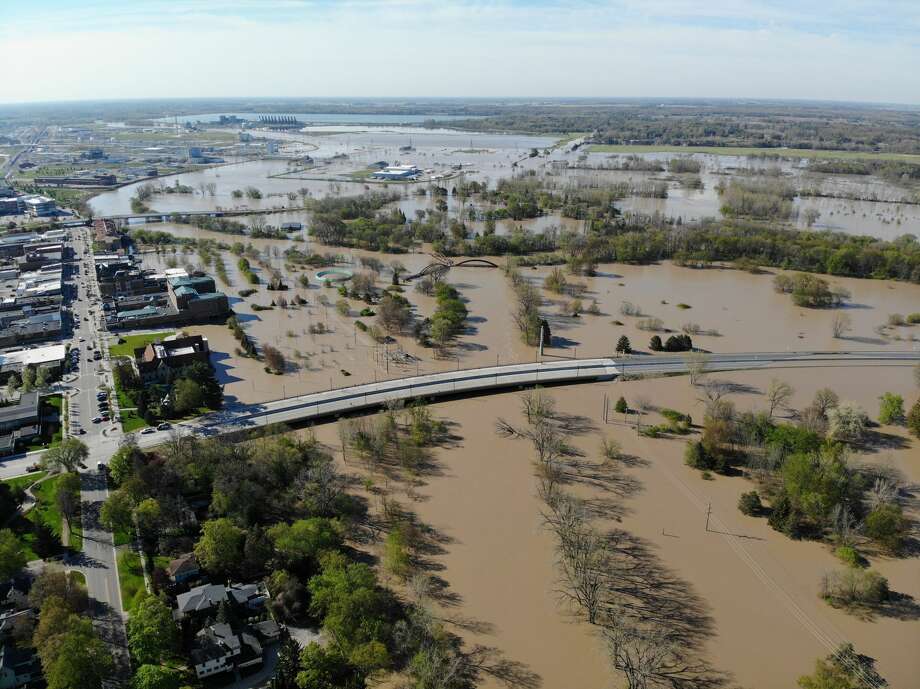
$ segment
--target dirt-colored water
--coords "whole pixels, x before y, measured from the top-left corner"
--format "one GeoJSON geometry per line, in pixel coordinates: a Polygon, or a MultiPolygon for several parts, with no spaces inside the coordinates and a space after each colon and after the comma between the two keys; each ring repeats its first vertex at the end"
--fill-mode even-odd
{"type": "MultiPolygon", "coordinates": [[[[677,332],[689,322],[712,334],[692,336],[696,346],[715,352],[813,350],[912,349],[920,332],[916,326],[890,328],[884,338],[874,331],[892,313],[914,313],[920,303],[920,285],[882,281],[835,279],[831,281],[852,291],[852,303],[841,311],[851,318],[852,328],[841,340],[832,338],[833,311],[794,307],[789,296],[772,290],[773,274],[754,275],[727,269],[696,270],[667,264],[653,266],[601,265],[595,278],[568,278],[585,284],[584,306],[596,298],[602,315],[560,316],[560,305],[572,299],[545,291],[544,312],[552,328],[553,346],[545,349],[544,358],[610,356],[620,335],[627,335],[635,350],[647,352],[651,332],[640,330],[643,319],[659,317],[665,327],[677,332]],[[640,307],[643,317],[625,317],[619,312],[625,301],[640,307]]],[[[332,305],[340,298],[335,290],[321,288],[308,270],[311,286],[305,290],[297,285],[298,270],[288,270],[282,255],[283,247],[295,246],[305,251],[328,249],[307,243],[276,240],[253,240],[267,262],[282,273],[292,289],[282,293],[289,302],[298,294],[309,302],[303,307],[255,311],[253,305],[267,305],[279,296],[260,285],[255,294],[244,299],[233,295],[247,286],[236,269],[237,258],[226,251],[223,258],[232,284],[219,286],[233,296],[232,307],[257,344],[270,343],[282,350],[295,366],[283,377],[266,374],[258,362],[234,355],[236,344],[223,326],[196,326],[187,329],[209,335],[228,394],[244,402],[257,402],[293,394],[425,372],[535,360],[537,353],[522,343],[511,318],[514,296],[501,270],[485,268],[455,268],[446,279],[457,287],[469,308],[469,326],[445,356],[417,345],[410,335],[396,335],[396,345],[378,346],[354,325],[357,320],[372,325],[374,318],[357,315],[366,304],[350,299],[350,316],[341,316],[332,305]],[[330,332],[311,335],[310,326],[321,322],[330,332]],[[394,351],[406,353],[410,358],[394,357],[394,351]]],[[[432,315],[435,309],[434,300],[406,287],[405,295],[413,305],[416,318],[432,315]]],[[[419,269],[433,259],[418,252],[397,257],[410,271],[419,269]]],[[[185,226],[167,226],[167,231],[231,241],[236,237],[203,232],[185,226]]],[[[168,254],[145,254],[145,262],[152,267],[164,267],[168,254]]],[[[550,269],[524,270],[525,276],[539,286],[550,269]]],[[[343,255],[356,269],[363,252],[351,251],[343,255]]],[[[178,261],[199,264],[196,254],[178,255],[178,261]]],[[[389,282],[384,274],[377,283],[381,288],[389,282]]]]}
{"type": "MultiPolygon", "coordinates": [[[[562,412],[586,416],[595,428],[571,439],[590,459],[598,462],[600,437],[611,436],[648,465],[623,469],[623,474],[638,482],[629,496],[615,499],[624,514],[616,525],[641,538],[663,570],[685,583],[688,599],[701,598],[705,614],[711,617],[714,631],[706,645],[708,662],[731,679],[731,686],[787,689],[835,644],[847,639],[873,658],[892,687],[911,686],[920,668],[916,652],[920,637],[916,614],[861,620],[830,607],[816,596],[822,573],[840,566],[826,545],[792,541],[769,528],[764,519],[744,517],[737,509],[738,496],[753,486],[747,479],[720,477],[708,481],[682,463],[683,440],[642,438],[616,418],[604,426],[601,403],[604,395],[647,398],[654,405],[676,408],[701,418],[703,405],[685,377],[555,388],[550,391],[562,412]],[[706,513],[711,505],[710,530],[705,529],[706,513]]],[[[558,599],[553,537],[542,527],[530,446],[524,441],[499,438],[493,429],[496,417],[522,424],[518,393],[433,404],[435,414],[450,421],[458,445],[437,451],[440,471],[414,492],[414,502],[392,485],[391,491],[445,538],[445,552],[435,558],[435,567],[460,603],[445,609],[443,615],[475,620],[491,628],[487,634],[456,629],[471,642],[492,645],[540,676],[544,687],[595,687],[612,685],[615,674],[609,669],[602,645],[588,624],[574,620],[558,599]]],[[[740,409],[765,408],[763,392],[773,376],[791,381],[797,390],[791,406],[800,408],[809,402],[816,389],[830,385],[845,399],[853,399],[874,414],[880,392],[895,391],[912,400],[916,395],[908,370],[900,366],[845,369],[800,369],[718,375],[744,386],[745,392],[730,396],[740,409]]],[[[890,465],[901,472],[907,486],[920,479],[920,452],[901,428],[879,428],[889,448],[872,445],[856,459],[890,465]]],[[[920,601],[918,557],[899,559],[873,558],[872,565],[888,578],[893,591],[920,601]]],[[[331,424],[316,428],[319,438],[336,448],[335,426],[331,424]]],[[[577,485],[569,489],[588,497],[612,497],[577,485]]],[[[917,506],[911,502],[908,514],[917,519],[917,506]]],[[[490,679],[483,686],[500,686],[490,679]]]]}

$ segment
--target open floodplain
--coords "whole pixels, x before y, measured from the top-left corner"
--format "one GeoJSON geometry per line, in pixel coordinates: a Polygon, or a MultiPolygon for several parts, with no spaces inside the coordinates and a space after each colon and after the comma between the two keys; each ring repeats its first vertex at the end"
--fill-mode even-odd
{"type": "MultiPolygon", "coordinates": [[[[607,153],[583,154],[560,145],[549,156],[529,157],[530,148],[551,149],[554,139],[337,127],[334,131],[286,135],[286,146],[310,146],[314,157],[346,154],[321,172],[306,172],[281,159],[239,163],[176,176],[182,185],[216,184],[214,194],[155,195],[150,206],[165,213],[238,207],[276,209],[268,223],[299,222],[305,226],[285,239],[250,238],[169,222],[136,227],[198,242],[198,246],[140,246],[145,266],[156,270],[185,265],[215,272],[245,333],[260,347],[271,344],[285,355],[284,373],[270,373],[262,361],[241,355],[232,331],[223,324],[188,326],[186,332],[207,335],[227,404],[250,403],[413,374],[514,362],[611,356],[621,336],[630,340],[636,361],[651,357],[650,337],[689,333],[696,348],[709,352],[917,350],[920,325],[902,325],[890,316],[920,311],[920,284],[828,277],[829,284],[852,295],[840,309],[806,309],[773,287],[779,268],[749,272],[725,266],[690,268],[665,261],[651,266],[601,262],[591,276],[572,276],[562,293],[546,288],[552,267],[520,268],[524,279],[538,290],[553,342],[540,353],[523,342],[512,319],[516,295],[503,269],[507,257],[487,257],[499,267],[452,267],[443,279],[457,290],[469,313],[464,330],[443,350],[420,345],[409,328],[380,343],[365,328],[375,323],[374,305],[344,296],[286,253],[335,254],[337,267],[368,275],[378,291],[390,285],[392,260],[414,274],[433,262],[429,245],[398,255],[322,245],[310,234],[311,213],[299,209],[305,199],[362,194],[380,185],[332,180],[379,159],[405,158],[451,175],[453,164],[463,164],[465,177],[489,184],[520,170],[588,187],[662,177],[661,173],[603,169],[619,163],[607,153]],[[234,198],[232,191],[252,185],[262,190],[261,200],[234,198]],[[260,281],[253,285],[239,264],[242,257],[260,281]],[[271,276],[279,276],[286,289],[268,289],[271,276]]],[[[746,516],[737,509],[740,495],[761,486],[751,468],[713,475],[684,464],[686,442],[699,439],[713,389],[741,413],[765,410],[775,381],[789,383],[794,392],[774,416],[778,423],[795,423],[822,387],[876,415],[882,393],[896,393],[911,405],[917,393],[911,368],[897,365],[805,367],[707,375],[711,386],[691,385],[689,376],[631,379],[622,380],[549,389],[575,456],[561,481],[566,491],[589,505],[595,529],[628,540],[651,594],[644,612],[686,627],[698,661],[728,686],[786,689],[844,640],[873,658],[892,687],[912,687],[918,672],[915,648],[920,647],[920,557],[914,546],[895,556],[867,549],[868,565],[887,578],[896,602],[871,612],[836,609],[819,597],[822,577],[840,565],[829,542],[791,538],[769,527],[765,516],[746,516]],[[613,402],[622,396],[645,426],[665,422],[661,410],[678,410],[694,420],[687,436],[638,434],[636,415],[613,413],[613,402]],[[620,459],[611,463],[601,450],[606,438],[621,445],[620,459]]],[[[530,441],[497,432],[499,418],[518,428],[526,425],[521,390],[433,404],[429,411],[446,424],[447,435],[419,468],[373,465],[341,445],[340,424],[331,422],[293,432],[314,435],[325,444],[375,515],[401,510],[424,536],[416,567],[428,580],[438,614],[471,646],[488,646],[521,686],[586,688],[611,685],[613,675],[600,632],[563,593],[558,539],[547,525],[546,487],[530,441]]],[[[796,198],[795,205],[821,211],[815,225],[891,239],[918,227],[917,205],[902,202],[901,190],[880,179],[840,176],[818,180],[795,160],[774,161],[698,154],[702,188],[691,188],[679,177],[667,178],[667,198],[625,198],[621,208],[691,220],[719,214],[718,182],[727,177],[750,174],[750,167],[777,166],[780,175],[854,197],[886,199],[796,198]]],[[[899,482],[906,518],[917,524],[920,451],[902,425],[877,425],[848,449],[848,461],[899,482]]],[[[548,215],[531,220],[497,222],[496,233],[580,230],[580,221],[548,215]]],[[[435,198],[411,184],[389,186],[406,217],[434,206],[435,198]]],[[[99,215],[130,213],[131,186],[98,195],[90,204],[99,215]]],[[[415,323],[434,314],[437,299],[403,283],[415,323]]],[[[382,535],[355,546],[384,558],[382,535]]],[[[467,202],[450,195],[444,200],[452,217],[461,217],[467,202]]],[[[393,577],[387,582],[411,596],[410,586],[393,577]]],[[[668,160],[669,154],[647,154],[648,160],[668,160]]],[[[501,686],[487,672],[484,686],[501,686]]]]}

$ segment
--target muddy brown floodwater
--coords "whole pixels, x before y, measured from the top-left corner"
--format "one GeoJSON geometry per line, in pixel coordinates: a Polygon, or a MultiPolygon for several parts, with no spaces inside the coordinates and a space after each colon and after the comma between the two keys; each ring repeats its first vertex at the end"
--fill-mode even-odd
{"type": "MultiPolygon", "coordinates": [[[[586,288],[581,298],[585,308],[596,299],[602,315],[583,314],[576,318],[559,312],[563,303],[572,299],[544,291],[543,312],[552,327],[553,346],[545,349],[544,358],[610,356],[620,335],[626,335],[636,350],[648,355],[648,342],[654,333],[640,329],[643,319],[660,318],[664,327],[676,332],[693,323],[703,334],[693,335],[695,346],[715,352],[813,350],[911,349],[916,346],[920,327],[893,327],[881,335],[875,331],[893,313],[907,314],[920,309],[920,285],[883,281],[830,279],[852,293],[852,302],[842,310],[851,320],[851,330],[840,339],[832,338],[834,311],[795,307],[788,295],[775,293],[771,284],[776,271],[757,275],[726,269],[695,270],[665,263],[651,266],[599,265],[596,277],[569,277],[586,288]],[[641,318],[621,315],[622,303],[631,302],[643,312],[641,318]]],[[[209,325],[186,328],[208,336],[227,395],[245,402],[259,402],[279,397],[413,374],[535,360],[538,353],[522,343],[512,321],[513,294],[501,270],[486,268],[453,268],[446,278],[467,302],[469,327],[443,356],[419,346],[409,334],[395,336],[396,344],[381,347],[356,327],[357,320],[372,325],[375,317],[358,315],[367,304],[349,299],[350,315],[342,317],[333,306],[340,297],[335,290],[318,287],[312,270],[306,271],[312,284],[304,290],[296,282],[302,270],[288,270],[281,252],[291,245],[303,251],[337,251],[320,245],[280,240],[252,240],[268,265],[280,271],[291,289],[283,293],[269,292],[264,284],[267,271],[252,262],[264,279],[255,294],[242,299],[236,294],[247,286],[236,267],[237,256],[223,252],[231,285],[218,285],[232,297],[232,307],[257,345],[268,343],[281,349],[292,364],[284,376],[267,375],[258,362],[235,355],[236,343],[225,326],[209,325]],[[305,306],[256,311],[254,305],[267,306],[281,294],[290,302],[298,294],[308,302],[305,306]],[[321,322],[327,332],[316,334],[309,330],[321,322]]],[[[406,285],[405,296],[412,302],[416,318],[433,315],[435,302],[406,285]]],[[[374,257],[384,261],[399,260],[412,272],[433,260],[425,253],[374,257]]],[[[165,230],[232,242],[241,238],[168,225],[165,230]]],[[[172,253],[143,255],[147,266],[162,268],[172,253]]],[[[524,269],[524,276],[540,286],[550,268],[524,269]]],[[[345,251],[342,258],[360,271],[359,259],[368,252],[345,251]]],[[[175,260],[199,265],[198,255],[178,253],[175,260]]],[[[378,281],[380,288],[389,283],[385,272],[378,281]]]]}
{"type": "MultiPolygon", "coordinates": [[[[615,417],[603,424],[602,396],[646,397],[652,405],[672,407],[702,419],[703,405],[686,377],[559,387],[549,390],[561,411],[585,417],[593,428],[570,439],[592,461],[598,461],[601,437],[615,437],[639,463],[621,470],[631,486],[628,496],[612,496],[596,488],[573,486],[569,489],[587,498],[612,498],[617,506],[601,526],[622,528],[640,539],[660,568],[685,586],[688,600],[699,598],[714,630],[705,645],[707,662],[730,678],[729,686],[788,689],[837,643],[847,640],[874,659],[892,687],[912,687],[920,670],[920,626],[916,612],[920,594],[920,559],[916,556],[902,558],[872,557],[871,565],[888,578],[892,589],[907,598],[906,613],[863,620],[830,607],[817,596],[821,574],[840,566],[826,544],[792,540],[768,527],[764,518],[744,517],[737,509],[738,496],[754,486],[747,478],[717,476],[710,481],[683,464],[684,439],[646,439],[615,417]],[[706,511],[711,506],[710,531],[705,530],[706,511]]],[[[453,447],[437,450],[438,470],[410,492],[393,485],[389,491],[444,537],[444,553],[435,557],[434,572],[448,583],[457,604],[443,608],[443,615],[479,622],[489,631],[477,633],[455,628],[469,642],[494,646],[541,677],[543,688],[617,686],[620,680],[609,668],[601,643],[589,624],[574,618],[558,599],[553,536],[543,528],[531,448],[527,442],[497,437],[494,424],[497,417],[521,424],[520,393],[505,394],[432,404],[434,414],[448,421],[459,440],[453,447]]],[[[876,414],[878,394],[892,390],[913,401],[917,394],[907,367],[887,366],[870,368],[788,369],[717,375],[737,383],[741,392],[729,396],[741,410],[765,408],[764,393],[772,377],[790,381],[797,389],[791,407],[802,409],[818,388],[828,386],[876,414]]],[[[899,472],[906,487],[920,481],[920,451],[901,427],[879,427],[877,441],[854,451],[853,461],[877,463],[899,472]]],[[[316,436],[340,456],[334,423],[315,427],[316,436]]],[[[908,488],[908,515],[917,520],[916,495],[908,488]]],[[[482,686],[501,686],[490,678],[482,686]]],[[[354,459],[343,469],[355,471],[354,459]]]]}

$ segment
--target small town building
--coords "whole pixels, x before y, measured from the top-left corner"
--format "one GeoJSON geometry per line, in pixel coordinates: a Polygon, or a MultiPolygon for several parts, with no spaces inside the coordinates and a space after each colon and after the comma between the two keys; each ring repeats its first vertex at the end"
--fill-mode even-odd
{"type": "Polygon", "coordinates": [[[204,363],[209,363],[209,350],[207,338],[199,335],[189,336],[170,336],[159,342],[149,343],[144,347],[135,349],[134,354],[135,362],[139,375],[144,382],[157,381],[161,382],[166,380],[170,371],[176,371],[197,361],[204,363]]]}

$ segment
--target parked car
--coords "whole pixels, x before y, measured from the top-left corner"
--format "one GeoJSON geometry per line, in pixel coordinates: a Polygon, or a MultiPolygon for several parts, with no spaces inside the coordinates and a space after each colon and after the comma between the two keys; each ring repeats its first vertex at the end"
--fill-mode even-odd
{"type": "Polygon", "coordinates": [[[168,430],[172,427],[171,426],[168,422],[164,422],[159,424],[156,428],[160,431],[168,430]]]}
{"type": "Polygon", "coordinates": [[[92,423],[97,424],[102,422],[103,420],[104,419],[100,416],[93,417],[92,422],[92,423]]]}
{"type": "Polygon", "coordinates": [[[149,426],[142,429],[141,434],[150,434],[155,433],[157,429],[151,426],[149,426]]]}
{"type": "Polygon", "coordinates": [[[41,470],[41,465],[37,463],[32,463],[34,464],[30,464],[27,468],[27,472],[30,473],[36,472],[40,470],[41,470]]]}

